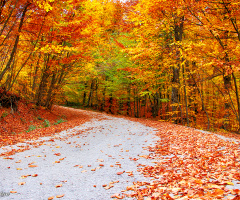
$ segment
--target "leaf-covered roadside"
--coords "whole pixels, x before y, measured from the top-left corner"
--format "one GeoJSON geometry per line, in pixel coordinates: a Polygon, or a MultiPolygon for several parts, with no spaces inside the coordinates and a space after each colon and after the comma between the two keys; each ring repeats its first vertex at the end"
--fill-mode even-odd
{"type": "MultiPolygon", "coordinates": [[[[150,177],[151,181],[147,182],[136,182],[131,184],[120,194],[113,194],[111,198],[122,199],[129,197],[137,199],[157,200],[164,199],[177,199],[181,200],[186,199],[233,199],[235,200],[240,199],[240,161],[239,136],[234,134],[235,140],[224,140],[213,134],[204,133],[194,129],[163,122],[140,119],[126,118],[131,120],[136,121],[155,128],[158,133],[159,138],[154,147],[149,147],[150,155],[138,155],[153,162],[154,166],[139,165],[139,169],[145,177],[150,177]]],[[[56,116],[66,115],[68,121],[63,123],[45,128],[39,129],[26,133],[5,137],[5,139],[1,138],[1,142],[9,142],[7,144],[13,144],[17,142],[32,139],[32,143],[38,145],[42,144],[33,140],[41,136],[53,135],[54,133],[80,124],[90,119],[88,111],[80,111],[75,109],[59,107],[53,107],[52,116],[55,112],[56,116]]],[[[35,164],[30,163],[28,167],[35,167],[35,164]]],[[[45,119],[51,120],[47,117],[47,111],[45,111],[45,119]]],[[[123,174],[124,169],[117,173],[119,175],[123,174]]],[[[111,189],[111,187],[106,185],[107,189],[111,189]]],[[[15,153],[13,150],[9,155],[15,153]]],[[[56,152],[54,155],[59,156],[56,152]]],[[[134,158],[133,162],[138,159],[134,158]]],[[[25,185],[22,181],[20,184],[25,185]]]]}
{"type": "Polygon", "coordinates": [[[137,199],[157,200],[162,199],[233,199],[235,200],[240,199],[240,149],[239,136],[235,135],[235,139],[225,140],[214,134],[204,133],[194,129],[167,123],[163,123],[140,119],[132,119],[130,120],[138,121],[152,127],[157,128],[159,139],[154,148],[149,148],[151,154],[145,158],[150,159],[154,162],[154,166],[147,166],[143,165],[138,169],[147,177],[151,177],[152,182],[136,182],[131,186],[127,187],[125,192],[120,196],[117,195],[118,198],[133,197],[137,199]],[[129,195],[129,191],[133,192],[129,195]]]}
{"type": "Polygon", "coordinates": [[[34,104],[29,104],[23,101],[19,101],[18,106],[18,112],[12,112],[11,108],[7,109],[2,107],[0,110],[1,121],[0,119],[0,147],[14,144],[28,140],[33,140],[33,142],[40,137],[49,136],[66,129],[72,128],[85,122],[90,120],[90,116],[81,112],[78,112],[78,110],[59,106],[54,106],[51,111],[45,109],[41,107],[37,108],[34,104]]]}

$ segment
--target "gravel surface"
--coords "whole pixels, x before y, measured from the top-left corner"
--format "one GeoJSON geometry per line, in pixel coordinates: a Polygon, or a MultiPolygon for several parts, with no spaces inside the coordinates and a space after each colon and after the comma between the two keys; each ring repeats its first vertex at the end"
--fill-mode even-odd
{"type": "MultiPolygon", "coordinates": [[[[155,135],[157,130],[143,125],[137,122],[130,121],[122,118],[113,117],[105,114],[79,110],[79,112],[83,112],[93,116],[92,120],[80,126],[59,133],[51,137],[44,137],[36,141],[27,141],[10,146],[0,148],[0,154],[14,150],[16,151],[28,148],[30,149],[8,157],[0,156],[0,200],[37,200],[56,199],[79,200],[103,200],[112,199],[111,196],[122,191],[127,192],[125,187],[133,185],[133,182],[141,181],[152,182],[151,178],[144,177],[138,170],[139,164],[146,165],[155,165],[153,160],[143,158],[149,155],[148,146],[153,147],[160,138],[155,135]]],[[[239,144],[238,140],[219,135],[215,135],[219,138],[232,143],[239,144]]],[[[231,189],[240,189],[240,182],[233,180],[233,185],[227,185],[226,188],[231,189]]],[[[205,135],[203,137],[213,133],[202,131],[205,135]]],[[[165,159],[175,155],[169,155],[161,158],[165,159]]],[[[224,145],[218,148],[228,150],[224,145]]],[[[162,132],[166,131],[164,126],[162,132]]],[[[181,154],[176,156],[184,157],[181,154]]]]}
{"type": "Polygon", "coordinates": [[[7,158],[0,157],[0,200],[8,199],[21,200],[36,200],[47,199],[51,196],[58,200],[57,195],[65,195],[60,199],[77,200],[104,200],[111,199],[111,195],[115,193],[119,193],[134,182],[149,180],[137,171],[138,163],[151,165],[152,161],[144,158],[144,155],[148,155],[147,146],[153,146],[156,139],[154,129],[143,125],[139,123],[119,118],[106,116],[101,120],[95,119],[80,126],[60,133],[50,138],[46,137],[40,139],[45,141],[43,144],[35,148],[26,143],[15,145],[10,147],[0,148],[0,153],[6,152],[12,149],[20,149],[27,145],[29,145],[30,150],[18,153],[7,158]],[[16,193],[8,193],[11,191],[16,191],[16,193]],[[120,172],[120,175],[116,174],[120,172]],[[106,185],[104,189],[103,185],[106,185]]]}

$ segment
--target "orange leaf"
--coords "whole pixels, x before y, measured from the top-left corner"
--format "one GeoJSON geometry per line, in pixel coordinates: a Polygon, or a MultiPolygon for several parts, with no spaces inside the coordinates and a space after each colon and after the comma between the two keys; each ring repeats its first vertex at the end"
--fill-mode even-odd
{"type": "Polygon", "coordinates": [[[64,194],[62,195],[57,195],[56,198],[61,198],[65,195],[64,194]]]}
{"type": "Polygon", "coordinates": [[[37,165],[29,165],[29,167],[33,167],[31,168],[36,167],[37,167],[37,165]]]}
{"type": "Polygon", "coordinates": [[[10,191],[10,193],[17,193],[17,191],[10,191]]]}
{"type": "Polygon", "coordinates": [[[18,185],[23,185],[27,182],[19,182],[18,185]]]}
{"type": "Polygon", "coordinates": [[[123,199],[123,197],[121,197],[119,193],[116,193],[112,195],[111,198],[123,199]]]}
{"type": "Polygon", "coordinates": [[[50,200],[54,199],[53,195],[52,197],[49,197],[48,200],[50,200]]]}
{"type": "Polygon", "coordinates": [[[56,188],[61,187],[62,187],[62,184],[57,185],[55,186],[56,188]]]}
{"type": "Polygon", "coordinates": [[[37,174],[33,174],[32,177],[37,177],[39,175],[37,174]]]}
{"type": "Polygon", "coordinates": [[[217,196],[222,195],[224,194],[224,190],[218,189],[216,189],[212,194],[213,196],[217,196]]]}
{"type": "Polygon", "coordinates": [[[30,175],[23,175],[22,174],[21,179],[27,178],[28,176],[32,176],[30,175]]]}
{"type": "Polygon", "coordinates": [[[117,175],[120,175],[124,173],[125,171],[121,172],[117,172],[117,175]]]}

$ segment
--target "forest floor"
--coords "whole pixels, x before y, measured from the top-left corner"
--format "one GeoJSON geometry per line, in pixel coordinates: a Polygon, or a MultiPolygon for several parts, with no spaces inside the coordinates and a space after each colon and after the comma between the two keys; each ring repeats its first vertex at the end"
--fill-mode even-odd
{"type": "Polygon", "coordinates": [[[239,135],[232,134],[224,135],[211,133],[173,124],[144,119],[137,119],[84,110],[54,106],[51,112],[42,108],[38,110],[34,105],[21,103],[17,113],[12,113],[10,109],[1,109],[0,156],[0,199],[53,199],[57,198],[66,199],[102,200],[109,199],[220,199],[240,199],[240,144],[239,135]]]}

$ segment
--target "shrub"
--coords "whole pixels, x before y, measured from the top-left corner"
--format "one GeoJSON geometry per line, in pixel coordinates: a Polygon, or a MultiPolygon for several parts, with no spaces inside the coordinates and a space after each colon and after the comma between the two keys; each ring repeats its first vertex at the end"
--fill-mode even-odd
{"type": "Polygon", "coordinates": [[[29,132],[35,130],[37,127],[34,125],[30,125],[27,131],[25,132],[29,132]]]}
{"type": "Polygon", "coordinates": [[[48,127],[52,125],[50,123],[46,118],[43,123],[44,128],[45,127],[48,127]]]}
{"type": "Polygon", "coordinates": [[[67,120],[60,118],[62,119],[57,120],[56,124],[55,122],[54,125],[56,125],[62,123],[67,121],[67,120]]]}

